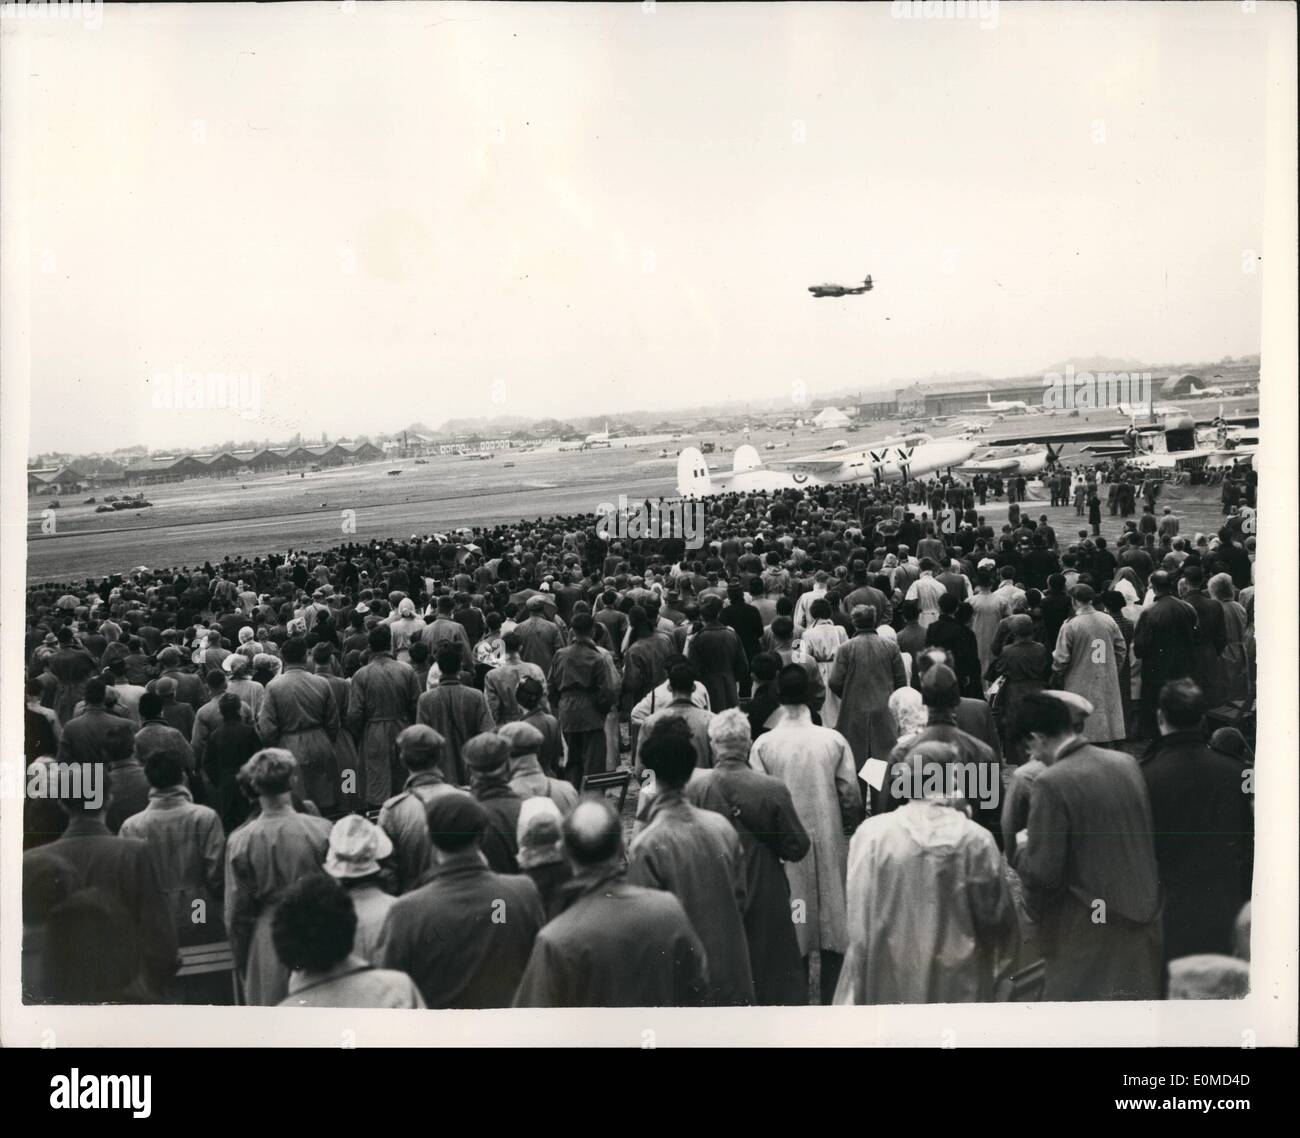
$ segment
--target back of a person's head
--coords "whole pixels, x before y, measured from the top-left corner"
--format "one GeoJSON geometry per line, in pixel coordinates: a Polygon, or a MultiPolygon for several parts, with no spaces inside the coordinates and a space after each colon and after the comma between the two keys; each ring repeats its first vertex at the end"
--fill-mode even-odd
{"type": "Polygon", "coordinates": [[[274,910],[271,923],[272,941],[281,963],[291,971],[324,971],[343,961],[353,949],[357,920],[354,903],[347,890],[330,876],[314,872],[293,882],[274,910]]]}
{"type": "Polygon", "coordinates": [[[781,668],[778,677],[778,697],[783,704],[793,705],[806,703],[809,695],[810,682],[807,672],[801,664],[789,664],[781,668]]]}
{"type": "Polygon", "coordinates": [[[769,652],[761,652],[751,662],[751,674],[753,679],[760,683],[766,683],[775,679],[781,663],[779,655],[769,652]]]}
{"type": "Polygon", "coordinates": [[[696,680],[694,669],[686,664],[678,664],[671,667],[668,672],[668,681],[671,690],[677,693],[686,694],[693,693],[696,680]]]}
{"type": "Polygon", "coordinates": [[[679,789],[685,785],[696,764],[696,754],[689,725],[682,718],[670,717],[658,722],[641,746],[641,761],[646,768],[653,771],[661,784],[670,789],[679,789]]]}
{"type": "Polygon", "coordinates": [[[129,913],[118,900],[99,888],[78,889],[49,913],[45,921],[44,980],[47,995],[58,1004],[91,1004],[124,1000],[126,990],[141,973],[143,961],[138,934],[129,913]]]}
{"type": "MultiPolygon", "coordinates": [[[[231,722],[240,719],[242,702],[238,694],[231,692],[223,692],[218,702],[218,710],[223,721],[231,722]]],[[[143,696],[141,701],[143,705],[143,696]]]]}
{"type": "Polygon", "coordinates": [[[594,619],[590,614],[583,612],[573,614],[571,625],[574,634],[578,636],[589,637],[594,633],[594,619]]]}
{"type": "Polygon", "coordinates": [[[24,855],[22,866],[22,907],[24,924],[35,925],[43,923],[54,909],[74,893],[80,886],[79,874],[74,866],[66,860],[48,851],[47,847],[24,855]]]}
{"type": "Polygon", "coordinates": [[[571,860],[579,867],[591,867],[613,862],[622,853],[623,835],[621,821],[611,805],[603,799],[589,798],[579,803],[563,822],[562,833],[565,848],[571,860]]]}
{"type": "Polygon", "coordinates": [[[465,792],[443,794],[432,800],[426,812],[426,816],[431,844],[438,851],[449,854],[465,851],[478,844],[488,825],[488,815],[478,801],[465,792]]]}
{"type": "Polygon", "coordinates": [[[305,639],[295,636],[287,639],[281,647],[281,656],[286,664],[301,664],[306,662],[307,645],[305,639]]]}
{"type": "Polygon", "coordinates": [[[178,747],[170,745],[148,752],[143,765],[146,778],[151,786],[156,789],[166,789],[180,785],[184,781],[186,768],[185,758],[178,747]]]}
{"type": "Polygon", "coordinates": [[[1253,754],[1243,734],[1236,727],[1220,727],[1213,732],[1209,740],[1209,746],[1213,750],[1246,763],[1253,763],[1254,759],[1253,754]]]}
{"type": "Polygon", "coordinates": [[[522,639],[516,632],[512,631],[505,634],[502,638],[503,647],[506,652],[512,654],[517,654],[522,648],[522,639]]]}
{"type": "Polygon", "coordinates": [[[1205,700],[1201,689],[1191,679],[1177,679],[1164,684],[1158,698],[1158,707],[1168,725],[1176,730],[1191,730],[1198,727],[1205,712],[1205,700]]]}
{"type": "Polygon", "coordinates": [[[463,651],[461,644],[457,641],[446,641],[439,646],[436,653],[435,661],[441,675],[445,677],[451,677],[459,673],[462,665],[463,651]]]}
{"type": "Polygon", "coordinates": [[[931,709],[940,711],[951,710],[960,704],[960,688],[954,671],[945,664],[935,664],[926,671],[921,681],[920,688],[924,704],[931,709]]]}

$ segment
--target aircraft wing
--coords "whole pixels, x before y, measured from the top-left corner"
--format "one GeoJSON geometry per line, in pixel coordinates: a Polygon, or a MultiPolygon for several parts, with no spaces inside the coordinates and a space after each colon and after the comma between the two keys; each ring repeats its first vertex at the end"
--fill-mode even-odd
{"type": "Polygon", "coordinates": [[[980,459],[971,459],[957,468],[962,471],[973,471],[997,472],[1010,470],[1018,466],[1023,456],[1009,456],[980,459]]]}
{"type": "Polygon", "coordinates": [[[1121,455],[1128,456],[1131,452],[1129,446],[1107,445],[1091,445],[1080,448],[1082,452],[1095,456],[1102,457],[1121,455]]]}
{"type": "Polygon", "coordinates": [[[769,459],[765,464],[768,468],[791,473],[803,473],[818,476],[828,476],[837,472],[844,466],[844,460],[839,458],[793,458],[789,459],[769,459]]]}

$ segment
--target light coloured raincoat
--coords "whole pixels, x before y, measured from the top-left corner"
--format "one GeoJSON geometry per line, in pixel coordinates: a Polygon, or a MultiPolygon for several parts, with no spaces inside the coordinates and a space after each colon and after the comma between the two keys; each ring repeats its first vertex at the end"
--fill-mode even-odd
{"type": "Polygon", "coordinates": [[[850,945],[835,996],[835,1004],[988,1002],[993,999],[996,968],[1000,955],[1013,951],[1018,929],[1015,912],[995,841],[987,829],[941,801],[913,801],[865,822],[850,843],[847,886],[850,945]]]}

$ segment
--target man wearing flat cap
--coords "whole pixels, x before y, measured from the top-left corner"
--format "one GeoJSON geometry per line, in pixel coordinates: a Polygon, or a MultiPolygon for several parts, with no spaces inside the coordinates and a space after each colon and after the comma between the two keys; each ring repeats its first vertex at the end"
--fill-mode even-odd
{"type": "Polygon", "coordinates": [[[401,765],[410,772],[400,793],[385,801],[378,816],[378,824],[392,841],[397,890],[400,895],[415,889],[432,867],[433,861],[427,826],[427,809],[438,796],[450,793],[467,793],[446,782],[440,767],[443,739],[428,725],[416,724],[404,728],[395,739],[401,765]]]}
{"type": "Polygon", "coordinates": [[[469,776],[471,794],[486,812],[487,818],[482,841],[482,852],[490,867],[500,873],[517,873],[517,828],[519,813],[523,800],[510,786],[510,762],[512,745],[509,739],[493,731],[473,737],[465,744],[463,755],[469,776]]]}
{"type": "Polygon", "coordinates": [[[539,891],[528,875],[493,873],[482,856],[481,843],[491,820],[485,808],[469,795],[453,793],[435,797],[428,810],[428,828],[436,869],[427,883],[399,898],[389,913],[376,954],[382,968],[404,971],[413,978],[429,1008],[475,1008],[510,1007],[545,915],[539,891]]]}
{"type": "Polygon", "coordinates": [[[189,704],[196,713],[205,700],[205,693],[202,681],[198,675],[186,668],[186,656],[177,647],[167,647],[158,654],[159,678],[169,678],[175,682],[175,698],[178,703],[189,704]]]}
{"type": "Polygon", "coordinates": [[[528,617],[517,625],[514,631],[521,641],[520,656],[524,661],[537,665],[544,673],[548,673],[555,654],[565,645],[564,635],[552,618],[556,611],[554,603],[545,594],[537,593],[528,596],[524,602],[528,617]]]}
{"type": "Polygon", "coordinates": [[[511,743],[509,763],[509,787],[523,800],[541,795],[554,802],[564,815],[578,803],[578,793],[568,781],[551,778],[544,773],[540,764],[539,754],[546,741],[543,732],[532,724],[520,721],[503,724],[496,732],[511,743]]]}
{"type": "Polygon", "coordinates": [[[174,676],[168,675],[159,678],[145,689],[154,691],[162,700],[162,718],[171,726],[182,733],[189,741],[192,737],[194,724],[196,716],[194,708],[187,702],[180,701],[177,697],[178,686],[174,676]]]}
{"type": "Polygon", "coordinates": [[[1043,693],[1025,698],[1016,729],[1031,756],[1047,766],[1033,782],[1025,844],[1016,861],[1029,909],[1039,922],[1046,966],[1043,1001],[1157,999],[1161,993],[1161,896],[1149,795],[1136,759],[1089,743],[1074,726],[1076,713],[1062,700],[1043,693]]]}

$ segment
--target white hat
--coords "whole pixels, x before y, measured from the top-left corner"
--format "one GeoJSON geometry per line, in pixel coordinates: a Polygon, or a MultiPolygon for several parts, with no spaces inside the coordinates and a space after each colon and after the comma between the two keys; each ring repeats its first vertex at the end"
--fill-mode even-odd
{"type": "Polygon", "coordinates": [[[379,862],[393,853],[393,844],[387,833],[361,815],[349,814],[338,820],[331,830],[328,852],[324,864],[325,871],[335,878],[348,879],[360,878],[379,872],[379,862]]]}

